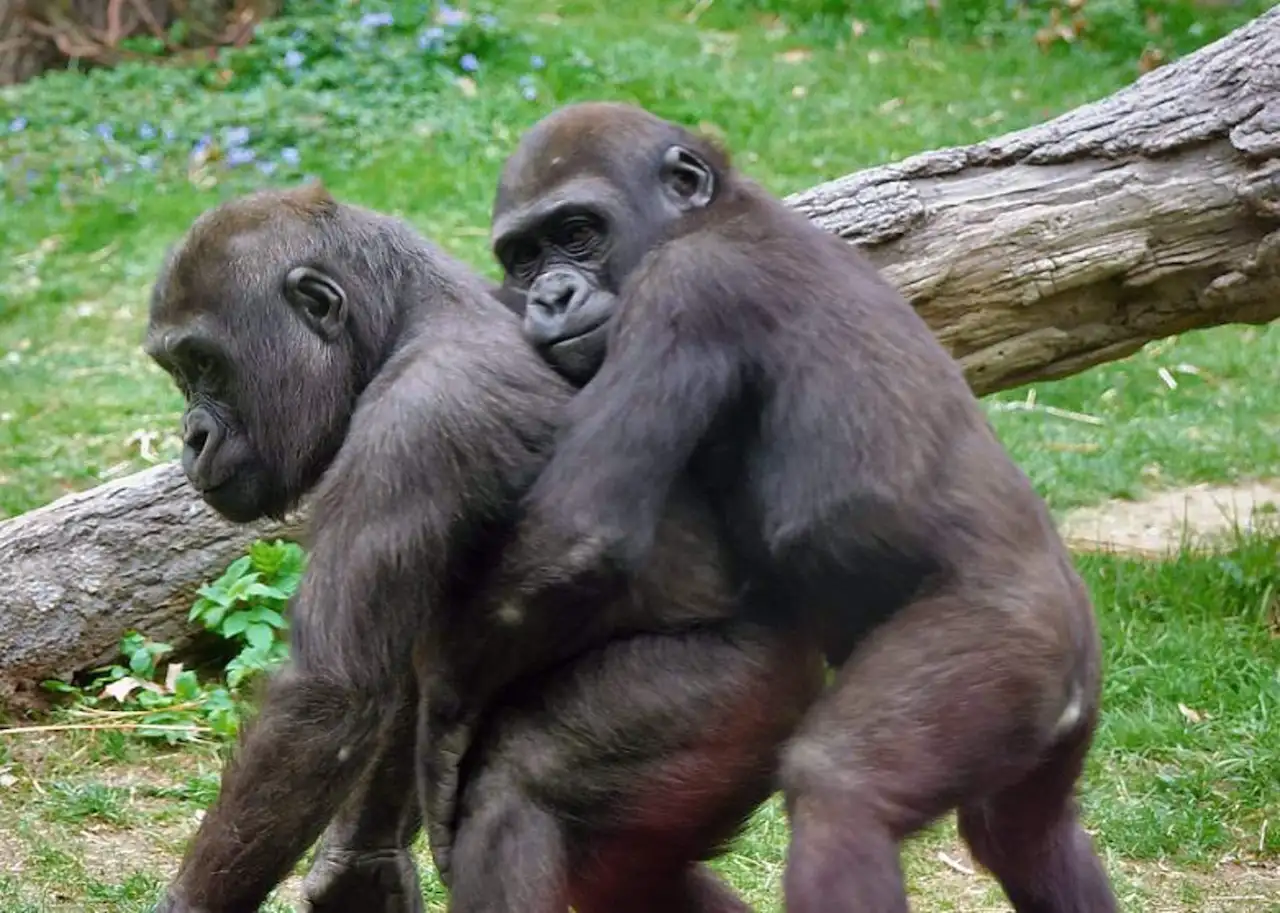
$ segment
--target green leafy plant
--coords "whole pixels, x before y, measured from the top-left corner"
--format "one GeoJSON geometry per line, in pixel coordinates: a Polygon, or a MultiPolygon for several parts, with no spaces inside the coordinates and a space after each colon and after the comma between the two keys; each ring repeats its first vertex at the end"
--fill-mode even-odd
{"type": "Polygon", "coordinates": [[[171,743],[195,740],[207,734],[229,739],[237,733],[243,714],[242,702],[237,699],[248,682],[282,662],[287,657],[287,602],[300,584],[306,558],[300,546],[279,540],[273,542],[257,541],[218,578],[201,589],[188,617],[233,646],[237,651],[226,665],[224,682],[201,682],[195,671],[175,662],[163,662],[173,647],[148,639],[136,631],[128,631],[120,641],[121,661],[95,670],[92,678],[82,686],[56,680],[44,682],[44,689],[72,697],[71,714],[83,728],[124,729],[146,739],[158,739],[171,743]]]}
{"type": "Polygon", "coordinates": [[[301,546],[278,540],[270,543],[259,541],[252,545],[248,554],[234,561],[216,581],[201,588],[188,620],[197,621],[210,631],[239,646],[239,653],[227,664],[227,686],[236,691],[253,677],[279,664],[287,657],[287,644],[284,636],[288,626],[285,616],[287,604],[300,582],[305,562],[301,546]]]}
{"type": "Polygon", "coordinates": [[[127,729],[141,737],[172,743],[195,740],[206,734],[230,738],[239,730],[239,712],[225,686],[204,686],[193,670],[185,669],[181,663],[165,663],[161,668],[161,659],[173,651],[170,645],[149,640],[135,631],[128,631],[121,639],[120,650],[123,661],[99,669],[84,687],[56,680],[43,682],[46,690],[71,696],[74,700],[69,712],[84,728],[127,729]]]}

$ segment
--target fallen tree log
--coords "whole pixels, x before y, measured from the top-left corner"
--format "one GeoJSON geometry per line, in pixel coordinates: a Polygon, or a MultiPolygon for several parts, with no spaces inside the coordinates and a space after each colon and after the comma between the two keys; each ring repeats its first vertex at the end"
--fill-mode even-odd
{"type": "MultiPolygon", "coordinates": [[[[1148,75],[1115,95],[1038,126],[967,147],[933,151],[826,183],[788,200],[827,229],[865,248],[890,279],[900,286],[965,368],[974,390],[983,394],[1036,379],[1059,377],[1131,353],[1147,341],[1198,327],[1235,322],[1260,323],[1280,316],[1280,8],[1194,54],[1148,75]]],[[[216,574],[257,535],[292,535],[296,528],[232,528],[200,503],[172,464],[78,494],[0,525],[0,679],[12,694],[45,677],[62,676],[109,659],[122,632],[130,627],[180,646],[191,638],[185,614],[195,588],[216,574]]]]}

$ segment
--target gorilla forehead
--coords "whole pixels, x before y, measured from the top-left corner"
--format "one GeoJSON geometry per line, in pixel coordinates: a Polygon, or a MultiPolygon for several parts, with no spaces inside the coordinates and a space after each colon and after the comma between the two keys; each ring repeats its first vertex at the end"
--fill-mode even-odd
{"type": "Polygon", "coordinates": [[[661,153],[674,143],[704,148],[707,141],[636,106],[606,102],[585,102],[560,108],[534,125],[525,135],[503,169],[496,207],[503,210],[544,196],[566,181],[586,175],[598,176],[619,187],[648,184],[643,162],[649,161],[655,174],[659,166],[661,153]]]}
{"type": "Polygon", "coordinates": [[[269,267],[261,261],[266,252],[284,269],[313,252],[315,225],[337,212],[337,204],[321,184],[312,184],[295,189],[260,191],[229,202],[203,213],[193,224],[183,239],[169,252],[153,292],[150,317],[153,325],[182,323],[198,314],[218,307],[228,294],[242,293],[268,279],[269,267]]]}

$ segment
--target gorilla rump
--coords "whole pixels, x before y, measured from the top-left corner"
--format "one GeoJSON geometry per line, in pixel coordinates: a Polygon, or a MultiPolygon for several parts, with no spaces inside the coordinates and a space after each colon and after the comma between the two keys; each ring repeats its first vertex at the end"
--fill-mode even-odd
{"type": "Polygon", "coordinates": [[[663,514],[652,560],[622,597],[604,605],[582,630],[582,640],[604,644],[588,653],[548,648],[554,659],[575,658],[523,680],[474,711],[457,670],[487,665],[495,630],[527,637],[518,619],[479,612],[485,575],[510,537],[519,497],[542,466],[570,390],[521,339],[518,322],[477,278],[397,221],[335,201],[317,187],[242,197],[202,215],[166,261],[155,288],[145,349],[171,376],[186,398],[184,467],[207,502],[235,522],[281,514],[311,491],[310,563],[293,604],[291,662],[271,680],[260,712],[247,731],[160,909],[225,913],[254,909],[328,824],[307,888],[314,910],[416,911],[422,903],[408,845],[422,818],[411,802],[416,773],[431,815],[433,849],[452,877],[452,910],[595,911],[744,911],[746,907],[702,865],[772,790],[778,748],[822,687],[822,658],[799,633],[746,621],[728,596],[716,525],[702,502],[682,491],[663,514]],[[453,814],[457,766],[434,736],[461,708],[480,723],[453,814]]]}
{"type": "Polygon", "coordinates": [[[889,913],[907,909],[897,847],[902,839],[954,808],[974,856],[995,874],[1019,913],[1105,913],[1116,908],[1104,871],[1078,818],[1073,792],[1095,728],[1100,689],[1099,648],[1092,606],[1044,504],[998,442],[958,367],[905,299],[851,246],[818,228],[733,170],[723,149],[629,105],[583,104],[559,110],[531,129],[505,166],[494,206],[493,243],[509,296],[525,291],[524,334],[584,388],[573,400],[552,457],[529,492],[516,543],[505,553],[491,605],[542,629],[465,683],[469,694],[491,694],[593,618],[593,602],[579,594],[609,592],[650,563],[660,518],[676,480],[689,477],[710,500],[727,536],[729,568],[744,593],[743,617],[794,620],[813,632],[841,673],[787,748],[781,772],[793,829],[785,887],[788,909],[797,913],[837,908],[889,913]]]}

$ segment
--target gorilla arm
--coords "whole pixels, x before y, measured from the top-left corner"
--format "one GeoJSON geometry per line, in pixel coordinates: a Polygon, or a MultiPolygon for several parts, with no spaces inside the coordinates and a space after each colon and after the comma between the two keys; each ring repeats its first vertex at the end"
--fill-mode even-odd
{"type": "MultiPolygon", "coordinates": [[[[608,354],[597,375],[572,399],[552,456],[527,495],[515,543],[504,556],[490,605],[498,617],[511,622],[485,653],[486,664],[465,677],[469,702],[480,702],[512,680],[539,669],[585,645],[599,607],[659,556],[652,554],[656,531],[669,505],[671,488],[714,423],[741,397],[747,369],[736,334],[743,331],[726,320],[725,309],[706,305],[739,297],[737,289],[705,288],[703,263],[723,261],[727,253],[712,239],[687,239],[650,257],[622,291],[608,354]]],[[[651,629],[653,618],[614,618],[608,630],[651,629]]],[[[749,266],[732,273],[732,267],[714,272],[738,276],[743,298],[750,292],[749,266]]]]}

